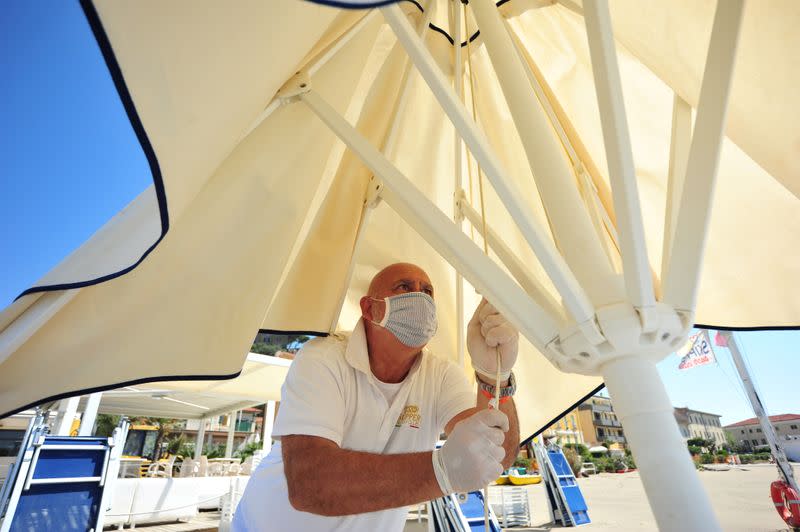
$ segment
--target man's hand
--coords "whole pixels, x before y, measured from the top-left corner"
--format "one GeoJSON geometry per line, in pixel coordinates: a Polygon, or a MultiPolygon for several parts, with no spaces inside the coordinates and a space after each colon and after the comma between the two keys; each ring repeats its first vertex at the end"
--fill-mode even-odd
{"type": "Polygon", "coordinates": [[[504,469],[501,462],[507,453],[502,446],[505,437],[504,433],[509,430],[509,420],[504,412],[486,409],[476,413],[456,424],[442,448],[434,451],[432,459],[436,478],[444,494],[473,491],[486,485],[500,476],[504,469]]]}
{"type": "Polygon", "coordinates": [[[486,299],[482,299],[468,325],[467,344],[473,367],[478,374],[482,376],[487,383],[494,383],[497,371],[497,350],[501,356],[501,382],[508,379],[518,354],[519,333],[486,299]]]}

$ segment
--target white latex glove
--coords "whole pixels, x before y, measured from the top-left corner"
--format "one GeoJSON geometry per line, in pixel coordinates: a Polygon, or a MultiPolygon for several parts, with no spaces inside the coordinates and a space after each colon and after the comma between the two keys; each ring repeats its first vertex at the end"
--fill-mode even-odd
{"type": "Polygon", "coordinates": [[[468,325],[467,344],[473,367],[477,373],[484,377],[486,383],[495,383],[497,367],[497,351],[499,350],[501,357],[500,377],[502,382],[508,379],[518,354],[519,333],[486,299],[482,299],[468,325]]]}
{"type": "Polygon", "coordinates": [[[509,428],[508,417],[501,410],[487,410],[478,412],[456,424],[444,445],[433,452],[433,467],[440,487],[444,494],[473,491],[482,488],[499,477],[504,472],[501,462],[506,453],[502,445],[505,433],[509,428]]]}

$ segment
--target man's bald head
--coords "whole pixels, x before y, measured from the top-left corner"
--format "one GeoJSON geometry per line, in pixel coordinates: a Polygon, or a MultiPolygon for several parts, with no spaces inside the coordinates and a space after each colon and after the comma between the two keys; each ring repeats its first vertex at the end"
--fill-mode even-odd
{"type": "Polygon", "coordinates": [[[427,273],[419,266],[409,263],[395,263],[384,268],[374,276],[369,286],[367,296],[379,299],[390,296],[410,292],[423,292],[433,297],[433,286],[427,273]]]}

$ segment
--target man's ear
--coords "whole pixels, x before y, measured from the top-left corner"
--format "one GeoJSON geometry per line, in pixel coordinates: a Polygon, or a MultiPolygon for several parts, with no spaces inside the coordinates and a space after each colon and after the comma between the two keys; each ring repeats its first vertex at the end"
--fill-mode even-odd
{"type": "Polygon", "coordinates": [[[364,295],[359,302],[361,310],[362,317],[369,321],[372,321],[371,310],[371,305],[372,301],[370,297],[364,295]]]}

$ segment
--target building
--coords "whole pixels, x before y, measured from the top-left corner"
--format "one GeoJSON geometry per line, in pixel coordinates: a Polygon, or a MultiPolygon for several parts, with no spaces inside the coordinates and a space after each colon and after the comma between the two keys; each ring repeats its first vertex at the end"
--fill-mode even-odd
{"type": "Polygon", "coordinates": [[[696,438],[701,438],[712,441],[718,447],[725,445],[727,441],[726,435],[720,423],[721,416],[714,414],[690,409],[686,407],[681,408],[675,407],[674,414],[684,440],[696,438]]]}
{"type": "Polygon", "coordinates": [[[583,432],[580,425],[578,409],[574,409],[543,431],[543,436],[547,438],[552,438],[557,437],[561,445],[569,443],[580,444],[584,444],[583,432]]]}
{"type": "MultiPolygon", "coordinates": [[[[237,411],[236,416],[222,415],[205,420],[205,429],[203,435],[203,447],[225,447],[231,422],[235,422],[233,442],[233,448],[238,449],[249,443],[260,441],[264,412],[263,408],[247,408],[237,411]]],[[[168,439],[171,440],[182,435],[190,442],[195,442],[199,431],[201,420],[192,419],[184,421],[183,426],[170,432],[168,439]]]]}
{"type": "MultiPolygon", "coordinates": [[[[762,431],[761,426],[757,418],[751,418],[722,427],[733,437],[737,444],[749,450],[754,450],[758,447],[768,445],[767,441],[762,431]]],[[[778,440],[786,440],[794,438],[800,438],[800,415],[796,414],[782,414],[768,417],[775,430],[778,440]]]]}
{"type": "Polygon", "coordinates": [[[625,448],[627,442],[620,422],[615,413],[610,398],[599,395],[595,395],[578,407],[578,425],[582,430],[584,442],[590,446],[602,445],[607,441],[625,448]]]}

